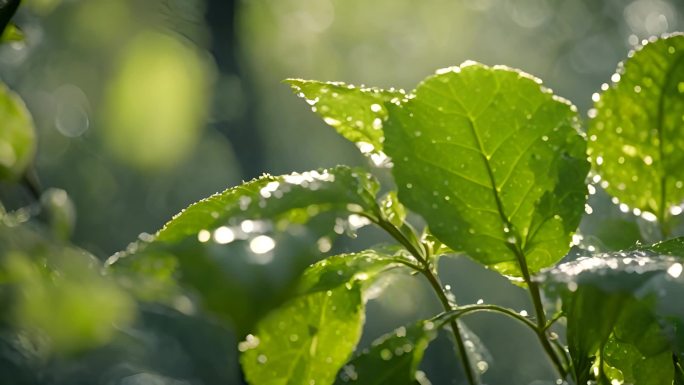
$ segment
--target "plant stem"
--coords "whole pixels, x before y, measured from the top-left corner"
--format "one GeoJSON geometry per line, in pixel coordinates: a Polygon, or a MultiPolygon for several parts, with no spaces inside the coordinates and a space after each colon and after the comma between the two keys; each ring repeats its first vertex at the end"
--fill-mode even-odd
{"type": "Polygon", "coordinates": [[[459,318],[470,313],[483,312],[490,312],[499,313],[518,320],[532,330],[536,335],[537,331],[537,325],[533,322],[511,309],[491,304],[481,304],[479,305],[468,305],[455,307],[453,310],[440,314],[433,318],[434,321],[439,321],[443,319],[451,320],[459,318]]]}
{"type": "Polygon", "coordinates": [[[512,249],[516,256],[525,282],[527,285],[535,311],[537,322],[537,335],[540,342],[559,374],[564,380],[567,374],[563,365],[549,341],[546,334],[546,330],[547,322],[545,313],[538,284],[532,280],[528,269],[527,262],[521,249],[516,243],[511,249],[512,249]]]}
{"type": "Polygon", "coordinates": [[[552,319],[548,320],[544,328],[544,330],[548,330],[551,326],[561,318],[563,317],[563,313],[561,312],[557,313],[552,319]]]}
{"type": "MultiPolygon", "coordinates": [[[[426,248],[415,245],[397,228],[391,223],[383,219],[381,215],[374,217],[366,215],[368,219],[375,223],[387,232],[396,240],[406,248],[423,266],[416,270],[425,276],[440,300],[445,312],[451,311],[453,307],[449,300],[439,279],[432,271],[430,262],[429,253],[426,248]]],[[[457,347],[460,359],[470,385],[476,385],[477,381],[471,365],[459,326],[457,320],[452,320],[450,324],[457,347]]],[[[417,268],[414,265],[409,267],[417,268]]]]}
{"type": "MultiPolygon", "coordinates": [[[[461,334],[459,325],[457,319],[451,319],[450,324],[454,336],[461,361],[469,383],[472,385],[477,383],[469,357],[461,334]]],[[[445,311],[451,311],[453,307],[448,298],[439,279],[432,271],[429,267],[427,267],[421,271],[427,279],[437,295],[445,311]]]]}
{"type": "Polygon", "coordinates": [[[553,345],[559,353],[564,363],[566,368],[566,373],[568,371],[573,378],[575,382],[577,382],[574,371],[572,362],[570,358],[567,354],[565,347],[556,339],[551,340],[553,345]]]}
{"type": "Polygon", "coordinates": [[[20,182],[24,185],[31,195],[31,196],[35,201],[39,202],[42,193],[42,189],[39,182],[34,170],[28,169],[23,175],[20,182]]]}

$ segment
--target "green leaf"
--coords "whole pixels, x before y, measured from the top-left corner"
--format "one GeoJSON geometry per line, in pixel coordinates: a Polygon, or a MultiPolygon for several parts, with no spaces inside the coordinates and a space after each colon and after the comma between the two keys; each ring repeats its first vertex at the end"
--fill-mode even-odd
{"type": "Polygon", "coordinates": [[[177,241],[187,237],[198,237],[200,232],[214,229],[227,224],[243,226],[242,220],[267,219],[276,228],[289,222],[304,223],[324,210],[341,210],[359,213],[377,213],[377,206],[375,196],[379,188],[378,182],[369,174],[361,170],[342,166],[332,168],[274,177],[267,175],[217,194],[194,204],[181,212],[165,225],[157,234],[157,240],[165,242],[177,241]],[[279,219],[285,222],[278,224],[279,219]]]}
{"type": "Polygon", "coordinates": [[[0,34],[0,43],[15,42],[20,42],[24,40],[24,33],[17,26],[13,24],[9,24],[5,30],[0,34]]]}
{"type": "Polygon", "coordinates": [[[384,90],[376,88],[357,87],[339,82],[324,82],[296,79],[285,80],[301,98],[305,99],[315,112],[329,125],[336,129],[338,133],[356,145],[362,153],[370,157],[374,164],[380,166],[386,163],[387,159],[382,150],[384,139],[382,128],[387,116],[385,102],[398,101],[404,98],[405,94],[403,90],[384,90]]]}
{"type": "Polygon", "coordinates": [[[35,152],[36,141],[33,122],[29,112],[20,97],[8,89],[4,84],[0,82],[0,180],[7,179],[16,180],[22,176],[26,168],[32,160],[35,152]]]}
{"type": "Polygon", "coordinates": [[[379,185],[369,174],[345,167],[280,176],[266,176],[227,190],[190,206],[163,227],[151,242],[140,242],[127,251],[114,256],[108,261],[116,275],[141,298],[173,303],[185,288],[197,293],[204,307],[232,321],[239,333],[247,333],[256,321],[291,296],[301,272],[313,262],[320,259],[331,249],[334,237],[346,231],[352,233],[359,227],[369,223],[362,215],[380,215],[374,198],[379,185]]]}
{"type": "Polygon", "coordinates": [[[589,166],[586,160],[584,139],[578,130],[578,119],[575,107],[539,85],[540,81],[527,74],[500,66],[489,67],[476,63],[468,62],[461,66],[441,70],[421,83],[407,102],[389,107],[390,118],[385,126],[386,140],[385,149],[395,164],[393,171],[399,190],[399,198],[408,207],[424,217],[434,235],[452,249],[464,251],[476,260],[507,275],[521,276],[520,262],[526,263],[529,270],[534,271],[553,264],[567,253],[572,235],[582,217],[586,193],[585,179],[589,166]]]}
{"type": "MultiPolygon", "coordinates": [[[[416,377],[418,368],[428,344],[436,337],[436,329],[431,321],[420,321],[416,324],[406,327],[400,327],[393,332],[381,337],[372,343],[371,347],[364,350],[354,358],[340,371],[338,379],[334,384],[339,385],[351,382],[355,384],[364,385],[378,384],[411,385],[419,383],[416,377]]],[[[419,377],[425,376],[420,373],[419,377]]]]}
{"type": "Polygon", "coordinates": [[[649,245],[643,245],[635,247],[634,250],[647,251],[654,253],[665,255],[677,256],[684,257],[684,237],[679,237],[659,242],[649,245]]]}
{"type": "Polygon", "coordinates": [[[239,347],[244,353],[241,362],[248,381],[253,384],[327,384],[333,382],[336,374],[352,353],[360,337],[364,319],[364,290],[369,288],[374,279],[381,272],[401,266],[392,256],[385,256],[369,250],[361,253],[334,256],[315,264],[305,271],[299,286],[298,295],[260,321],[254,334],[250,334],[239,347]]]}
{"type": "Polygon", "coordinates": [[[548,296],[562,298],[562,307],[567,320],[568,347],[572,358],[578,383],[595,380],[602,384],[609,385],[612,380],[629,383],[649,385],[672,385],[674,370],[672,355],[675,347],[668,331],[671,327],[671,315],[662,313],[662,302],[671,302],[674,298],[663,297],[666,285],[673,284],[683,288],[680,258],[662,255],[649,251],[633,250],[631,251],[579,258],[575,261],[563,264],[543,274],[542,278],[548,296]],[[603,374],[596,379],[595,372],[603,374]]]}
{"type": "Polygon", "coordinates": [[[655,215],[661,221],[667,221],[670,207],[680,204],[684,199],[684,170],[681,166],[684,161],[684,138],[681,134],[684,112],[684,35],[676,34],[647,44],[631,53],[625,63],[620,65],[613,78],[613,84],[600,95],[594,94],[595,109],[590,112],[591,119],[588,132],[590,138],[589,152],[596,170],[603,178],[606,191],[627,205],[655,215]]]}

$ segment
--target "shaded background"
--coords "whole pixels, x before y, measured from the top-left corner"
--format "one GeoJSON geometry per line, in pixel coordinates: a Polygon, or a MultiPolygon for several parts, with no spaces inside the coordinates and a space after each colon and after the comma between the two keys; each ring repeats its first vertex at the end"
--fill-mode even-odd
{"type": "MultiPolygon", "coordinates": [[[[43,186],[66,189],[76,204],[77,218],[73,241],[103,259],[121,249],[143,232],[154,233],[170,217],[194,201],[264,173],[280,174],[342,164],[367,165],[358,151],[315,116],[281,81],[289,77],[341,81],[372,86],[413,89],[419,80],[441,67],[456,65],[468,59],[520,68],[541,78],[556,93],[573,101],[584,115],[591,105],[591,95],[608,79],[631,46],[648,37],[684,28],[684,3],[676,0],[573,0],[372,0],[145,0],[26,0],[16,20],[26,34],[26,42],[0,46],[0,77],[25,99],[38,128],[39,146],[35,167],[43,186]]],[[[489,368],[483,378],[489,384],[529,384],[535,379],[554,376],[532,334],[517,325],[489,316],[476,315],[467,322],[488,349],[489,368]]],[[[239,383],[231,332],[174,325],[188,335],[189,345],[198,333],[206,333],[206,357],[197,357],[195,371],[205,371],[191,380],[177,365],[185,359],[170,349],[159,349],[163,356],[130,358],[163,362],[155,367],[175,368],[178,381],[170,371],[166,377],[138,377],[125,384],[239,383]]],[[[379,335],[416,318],[434,315],[440,307],[420,281],[399,277],[381,297],[370,302],[363,345],[379,335]]],[[[479,299],[519,309],[528,308],[526,293],[464,258],[443,258],[444,281],[451,285],[460,303],[472,303],[479,299]]],[[[649,240],[649,225],[612,205],[599,190],[590,203],[594,211],[582,224],[587,239],[600,248],[615,248],[638,239],[649,240]],[[607,225],[622,228],[622,238],[604,232],[607,225]]],[[[433,343],[422,367],[435,384],[448,384],[459,372],[446,336],[433,343]]],[[[18,207],[30,199],[23,190],[0,185],[0,194],[18,207]]],[[[361,246],[385,239],[371,230],[361,236],[361,246]]],[[[342,250],[357,250],[360,246],[349,241],[342,250]]],[[[162,315],[147,320],[165,325],[162,315]]],[[[387,181],[387,170],[378,170],[378,175],[387,181]]]]}

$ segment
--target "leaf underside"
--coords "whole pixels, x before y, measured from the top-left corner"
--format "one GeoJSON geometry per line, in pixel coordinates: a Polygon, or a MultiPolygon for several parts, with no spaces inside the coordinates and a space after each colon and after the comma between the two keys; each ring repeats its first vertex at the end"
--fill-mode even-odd
{"type": "Polygon", "coordinates": [[[401,327],[373,342],[371,346],[363,351],[348,363],[339,373],[336,385],[340,385],[351,382],[360,385],[379,385],[383,384],[404,385],[414,385],[420,383],[416,376],[418,366],[430,341],[436,337],[436,330],[430,321],[420,321],[415,324],[405,327],[401,327]]]}
{"type": "Polygon", "coordinates": [[[111,270],[117,273],[124,283],[146,300],[156,299],[173,302],[173,298],[184,288],[198,293],[203,305],[214,313],[227,317],[243,334],[261,317],[287,299],[292,293],[301,273],[307,266],[323,257],[339,233],[352,230],[349,217],[363,213],[376,213],[379,209],[374,201],[378,184],[370,175],[362,171],[340,166],[335,168],[278,176],[265,176],[224,191],[192,205],[168,222],[150,243],[139,243],[128,252],[113,256],[109,262],[111,270]]]}
{"type": "Polygon", "coordinates": [[[664,249],[668,249],[671,255],[662,255],[654,251],[658,246],[648,246],[642,249],[582,258],[559,266],[543,274],[542,281],[549,297],[561,299],[564,313],[567,318],[567,340],[578,383],[595,380],[602,385],[610,385],[611,381],[649,385],[671,385],[675,369],[672,356],[677,353],[681,332],[672,328],[684,316],[667,310],[666,304],[678,301],[672,287],[684,288],[684,283],[679,276],[681,272],[681,257],[684,253],[680,242],[658,245],[664,249]]]}

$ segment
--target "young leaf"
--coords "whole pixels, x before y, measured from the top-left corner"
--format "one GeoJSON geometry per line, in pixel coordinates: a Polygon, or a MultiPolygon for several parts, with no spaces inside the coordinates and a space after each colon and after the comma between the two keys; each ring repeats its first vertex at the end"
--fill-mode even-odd
{"type": "Polygon", "coordinates": [[[588,132],[590,138],[589,151],[595,168],[606,183],[606,191],[627,205],[653,214],[661,221],[667,221],[670,207],[680,204],[684,199],[684,170],[681,166],[684,161],[684,144],[681,133],[684,111],[684,34],[675,34],[647,44],[631,53],[625,63],[620,65],[612,78],[614,84],[600,95],[594,93],[595,109],[590,112],[591,119],[588,132]]]}
{"type": "Polygon", "coordinates": [[[361,385],[378,385],[382,384],[405,385],[414,385],[419,383],[416,377],[418,367],[428,345],[436,336],[436,329],[431,321],[420,321],[416,324],[406,327],[401,327],[373,342],[371,347],[363,351],[344,366],[338,375],[338,379],[334,384],[339,385],[350,383],[361,385]]]}
{"type": "Polygon", "coordinates": [[[368,213],[378,216],[379,209],[374,200],[379,185],[369,174],[345,167],[275,177],[265,176],[215,195],[190,206],[165,225],[151,243],[140,243],[127,252],[114,255],[109,262],[113,271],[142,298],[172,302],[180,291],[176,281],[198,293],[204,307],[231,320],[240,333],[246,333],[257,320],[289,297],[300,274],[306,267],[329,251],[335,236],[345,231],[352,231],[368,222],[359,214],[368,213]]]}
{"type": "Polygon", "coordinates": [[[239,348],[244,352],[241,361],[247,380],[253,384],[325,384],[332,383],[337,373],[353,351],[360,337],[364,318],[364,290],[368,288],[378,274],[388,269],[402,266],[391,256],[381,255],[373,251],[366,251],[361,253],[335,256],[319,262],[305,271],[299,286],[298,295],[260,321],[254,334],[249,334],[239,348]]]}
{"type": "Polygon", "coordinates": [[[386,141],[385,149],[395,164],[393,170],[402,202],[425,218],[433,234],[452,249],[464,251],[476,260],[505,274],[520,276],[522,262],[533,272],[551,265],[568,252],[571,235],[575,230],[582,215],[586,192],[585,179],[588,169],[585,152],[585,140],[578,130],[577,110],[568,102],[555,96],[539,85],[540,81],[524,73],[500,66],[490,67],[470,62],[461,66],[441,70],[421,83],[406,103],[388,106],[390,117],[385,126],[386,141]]]}
{"type": "Polygon", "coordinates": [[[384,141],[383,124],[387,116],[386,102],[393,100],[397,101],[402,99],[406,96],[403,90],[383,90],[375,88],[358,87],[338,82],[324,82],[296,79],[290,79],[286,81],[300,97],[306,100],[308,104],[312,106],[312,110],[322,117],[326,123],[336,129],[338,133],[355,144],[363,154],[371,158],[374,164],[379,166],[388,161],[382,150],[384,141]]]}
{"type": "Polygon", "coordinates": [[[672,384],[674,371],[672,356],[674,347],[664,328],[668,323],[659,310],[663,290],[659,288],[663,282],[673,282],[681,287],[681,259],[645,251],[633,251],[586,257],[562,265],[544,274],[545,288],[550,296],[560,296],[567,321],[567,332],[568,344],[578,383],[594,380],[607,385],[614,380],[621,382],[650,385],[672,384]]]}
{"type": "Polygon", "coordinates": [[[35,135],[33,123],[31,116],[25,105],[18,95],[8,89],[4,84],[0,82],[0,180],[7,179],[17,179],[21,177],[29,163],[32,161],[35,151],[35,135]]]}

